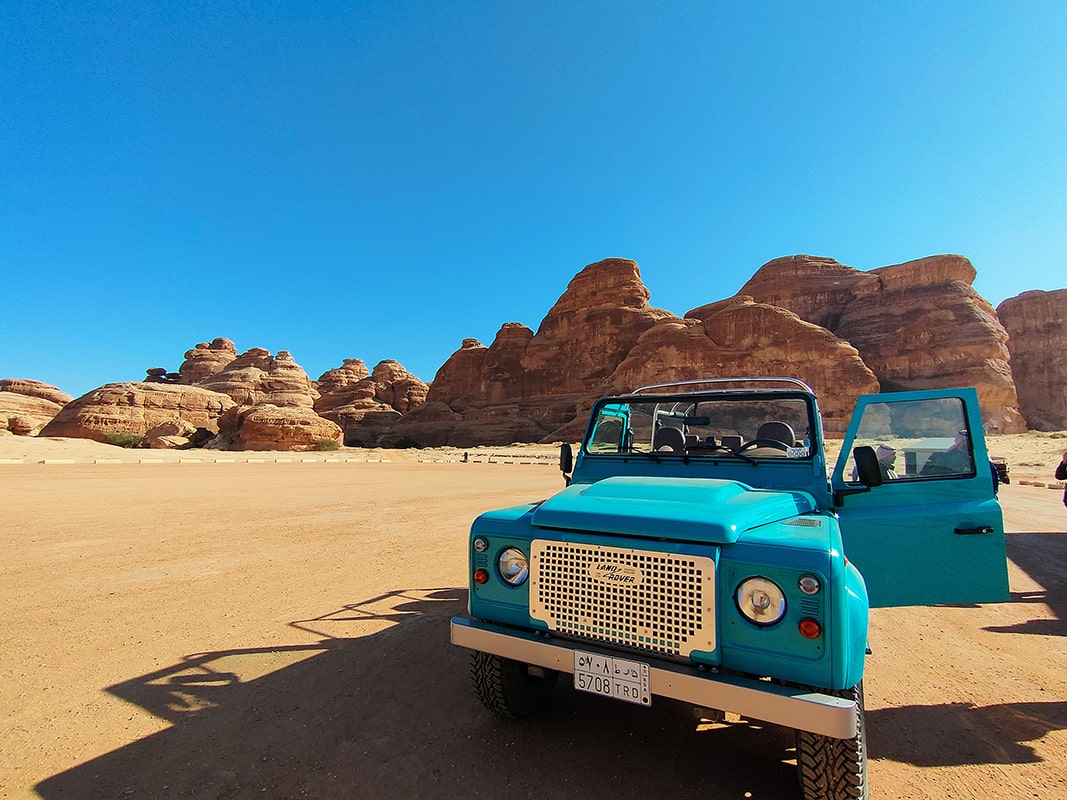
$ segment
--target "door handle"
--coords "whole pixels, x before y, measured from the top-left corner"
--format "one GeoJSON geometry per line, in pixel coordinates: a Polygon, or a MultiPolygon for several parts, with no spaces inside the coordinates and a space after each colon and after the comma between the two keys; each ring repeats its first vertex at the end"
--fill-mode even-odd
{"type": "Polygon", "coordinates": [[[985,525],[977,526],[978,527],[962,528],[958,527],[954,529],[954,533],[960,535],[967,535],[988,534],[993,532],[993,527],[985,525]]]}

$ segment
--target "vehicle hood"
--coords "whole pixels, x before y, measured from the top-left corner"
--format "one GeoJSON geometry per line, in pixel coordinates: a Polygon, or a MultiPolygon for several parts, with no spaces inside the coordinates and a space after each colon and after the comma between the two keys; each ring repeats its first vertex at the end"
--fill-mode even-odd
{"type": "Polygon", "coordinates": [[[541,527],[713,543],[731,543],[747,530],[815,510],[814,499],[802,492],[756,489],[737,481],[700,478],[611,477],[592,484],[575,484],[542,503],[533,513],[532,525],[541,527]]]}

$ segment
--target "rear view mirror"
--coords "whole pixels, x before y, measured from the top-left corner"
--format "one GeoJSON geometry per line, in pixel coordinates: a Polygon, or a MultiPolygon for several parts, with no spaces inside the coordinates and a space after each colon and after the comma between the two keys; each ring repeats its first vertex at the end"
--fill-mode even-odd
{"type": "Polygon", "coordinates": [[[573,470],[573,451],[571,443],[563,443],[560,449],[560,469],[562,473],[566,484],[569,485],[571,479],[570,474],[573,470]]]}

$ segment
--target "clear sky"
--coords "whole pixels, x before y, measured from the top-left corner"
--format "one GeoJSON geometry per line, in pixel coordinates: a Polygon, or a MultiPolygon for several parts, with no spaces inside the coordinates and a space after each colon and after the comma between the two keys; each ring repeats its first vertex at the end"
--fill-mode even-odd
{"type": "Polygon", "coordinates": [[[391,357],[427,381],[467,336],[489,344],[506,321],[536,327],[576,273],[588,264],[613,255],[638,261],[653,305],[678,313],[733,295],[766,260],[798,253],[828,256],[863,271],[938,253],[961,253],[975,262],[978,291],[994,305],[1025,290],[1067,288],[1067,2],[629,2],[469,1],[141,2],[6,0],[0,4],[0,376],[40,379],[77,396],[106,382],[141,379],[149,366],[177,370],[187,349],[221,335],[245,349],[289,350],[313,379],[352,356],[373,364],[391,357]]]}

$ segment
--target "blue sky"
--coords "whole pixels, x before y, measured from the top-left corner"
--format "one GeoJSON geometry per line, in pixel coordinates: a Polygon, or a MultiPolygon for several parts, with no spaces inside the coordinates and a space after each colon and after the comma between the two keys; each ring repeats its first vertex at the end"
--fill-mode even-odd
{"type": "Polygon", "coordinates": [[[0,11],[0,377],[34,377],[79,395],[106,382],[141,379],[149,366],[177,369],[187,348],[222,335],[247,348],[288,349],[313,379],[348,357],[397,360],[426,381],[467,336],[489,344],[506,321],[536,327],[574,275],[588,264],[613,255],[637,260],[654,305],[678,313],[732,295],[768,259],[799,253],[827,256],[864,271],[937,253],[963,253],[979,270],[975,288],[994,305],[1025,290],[1067,287],[1067,3],[1059,2],[405,2],[7,2],[0,11]]]}

